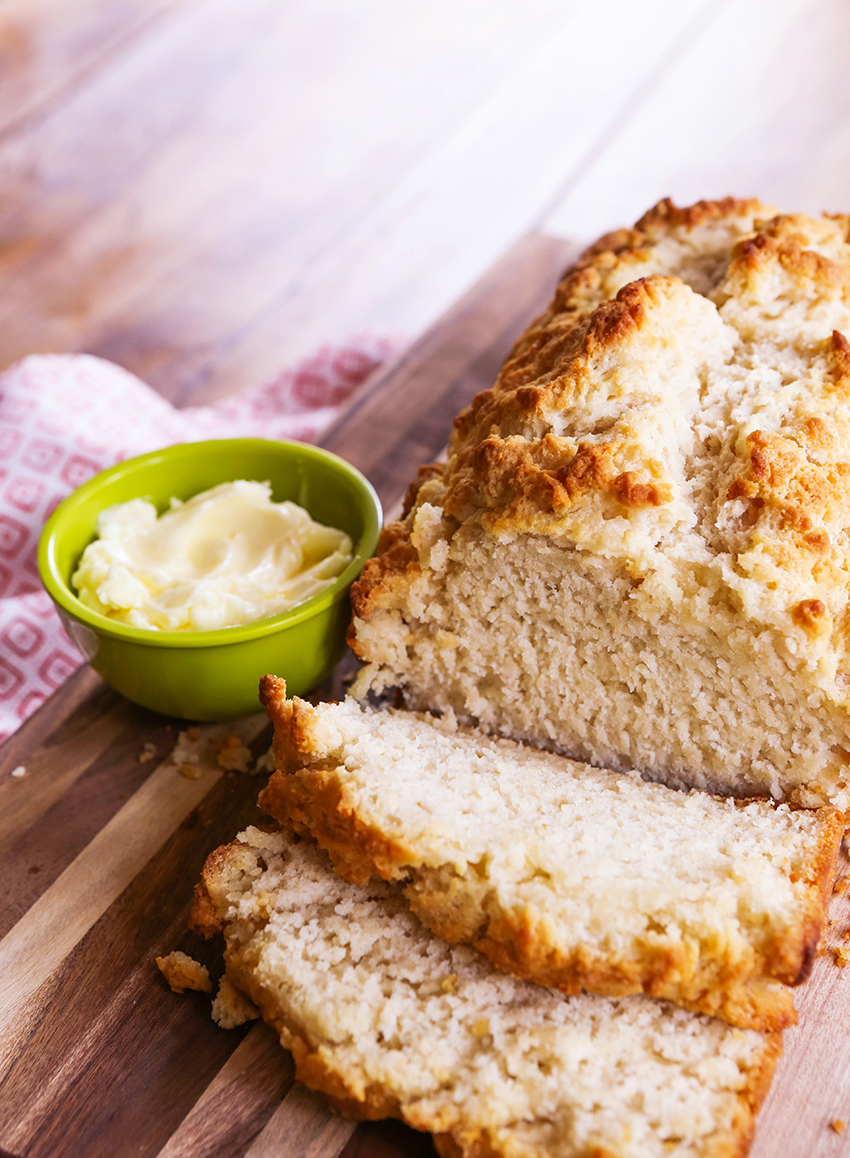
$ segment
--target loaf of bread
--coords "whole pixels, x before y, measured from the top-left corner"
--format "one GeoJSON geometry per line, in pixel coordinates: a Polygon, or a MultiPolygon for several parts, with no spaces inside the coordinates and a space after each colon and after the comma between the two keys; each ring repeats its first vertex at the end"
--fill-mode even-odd
{"type": "Polygon", "coordinates": [[[663,201],[630,229],[610,234],[587,251],[562,281],[547,312],[520,338],[493,388],[478,395],[456,421],[445,464],[424,469],[412,488],[405,519],[385,530],[378,553],[353,589],[352,647],[367,664],[355,694],[397,686],[409,708],[455,712],[463,721],[614,770],[633,768],[669,784],[743,796],[766,795],[804,805],[850,805],[850,274],[850,217],[783,215],[757,202],[728,200],[679,209],[663,201]]]}
{"type": "Polygon", "coordinates": [[[202,933],[225,932],[227,976],[256,1003],[294,1056],[300,1080],[325,1093],[342,1112],[360,1118],[400,1117],[417,1129],[433,1132],[439,1153],[450,1158],[729,1158],[744,1154],[780,1048],[779,1035],[731,1028],[724,1022],[646,997],[564,996],[495,971],[486,959],[467,947],[448,946],[428,932],[410,912],[398,887],[377,880],[362,888],[343,881],[312,842],[252,828],[209,857],[193,911],[193,923],[202,933]]]}
{"type": "Polygon", "coordinates": [[[274,750],[277,769],[258,801],[276,820],[316,839],[345,878],[363,885],[375,874],[404,883],[408,903],[431,930],[447,941],[472,943],[504,971],[573,994],[583,988],[609,995],[648,993],[747,1027],[781,1029],[794,1019],[791,986],[808,976],[822,928],[843,830],[843,818],[837,810],[803,811],[765,801],[744,802],[697,792],[687,794],[644,781],[636,774],[605,772],[506,740],[495,740],[448,720],[407,712],[362,710],[354,700],[314,707],[300,699],[286,700],[284,681],[265,676],[260,693],[275,724],[274,750]]]}

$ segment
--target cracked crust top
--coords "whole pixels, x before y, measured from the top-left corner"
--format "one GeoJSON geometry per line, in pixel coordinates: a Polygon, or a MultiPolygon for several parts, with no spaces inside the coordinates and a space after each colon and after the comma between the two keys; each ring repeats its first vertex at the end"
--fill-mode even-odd
{"type": "Polygon", "coordinates": [[[622,562],[638,584],[650,574],[665,574],[668,602],[674,607],[695,576],[730,606],[794,639],[793,649],[832,670],[845,652],[850,558],[850,216],[784,215],[757,201],[726,199],[681,208],[663,200],[633,227],[608,234],[587,250],[561,281],[549,308],[517,341],[493,388],[479,394],[455,421],[447,462],[423,470],[411,489],[405,520],[385,531],[378,553],[351,591],[356,616],[362,620],[392,603],[392,585],[407,582],[447,549],[459,527],[475,523],[499,538],[531,532],[622,562]]]}

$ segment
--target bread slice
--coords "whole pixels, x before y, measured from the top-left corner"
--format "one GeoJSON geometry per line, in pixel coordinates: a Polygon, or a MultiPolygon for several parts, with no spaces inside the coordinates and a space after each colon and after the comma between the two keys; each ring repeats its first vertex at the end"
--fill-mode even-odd
{"type": "Polygon", "coordinates": [[[363,885],[374,874],[403,882],[410,906],[432,931],[448,941],[474,944],[504,971],[571,994],[585,988],[608,995],[647,993],[746,1027],[780,1029],[794,1020],[793,996],[789,988],[808,977],[822,928],[844,828],[838,810],[802,811],[764,801],[746,802],[672,790],[629,773],[610,773],[455,725],[454,720],[389,710],[365,711],[354,701],[313,706],[297,698],[286,700],[284,681],[266,676],[260,694],[275,725],[274,753],[278,769],[260,796],[259,805],[280,822],[316,839],[345,878],[363,885]]]}
{"type": "Polygon", "coordinates": [[[663,201],[632,228],[609,235],[588,250],[559,286],[551,306],[519,340],[493,388],[480,394],[455,422],[446,464],[426,468],[414,485],[404,521],[388,528],[353,593],[352,647],[369,665],[355,692],[398,686],[411,709],[453,711],[466,722],[612,769],[635,768],[672,785],[743,796],[769,795],[808,806],[829,802],[846,810],[850,796],[850,217],[783,215],[755,201],[724,200],[680,209],[663,201]]]}
{"type": "Polygon", "coordinates": [[[498,972],[482,956],[465,947],[450,947],[429,933],[410,912],[398,887],[378,880],[360,888],[335,875],[325,855],[312,844],[281,833],[250,828],[232,844],[218,849],[207,861],[193,911],[194,926],[206,933],[225,932],[227,977],[256,1003],[295,1058],[299,1079],[326,1094],[343,1113],[360,1118],[400,1117],[417,1129],[433,1132],[439,1153],[452,1158],[728,1158],[745,1154],[781,1045],[780,1036],[730,1028],[726,1023],[648,998],[566,997],[498,972]]]}

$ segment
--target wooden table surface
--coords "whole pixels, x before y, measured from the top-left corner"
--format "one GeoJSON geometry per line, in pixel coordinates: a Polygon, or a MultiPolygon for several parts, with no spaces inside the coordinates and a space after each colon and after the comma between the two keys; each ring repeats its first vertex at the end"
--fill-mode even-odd
{"type": "MultiPolygon", "coordinates": [[[[846,0],[645,0],[641,3],[552,0],[163,0],[0,0],[0,368],[30,352],[84,350],[121,362],[178,405],[204,402],[266,379],[317,345],[363,329],[406,335],[408,351],[355,401],[326,442],[369,473],[387,505],[395,502],[418,464],[440,450],[453,412],[490,381],[510,340],[544,299],[576,244],[635,218],[655,200],[754,194],[790,210],[850,209],[850,3],[846,0]]],[[[137,756],[149,740],[163,756],[175,737],[175,724],[128,706],[85,670],[63,687],[0,751],[0,1147],[27,1158],[151,1155],[389,1158],[430,1153],[429,1142],[394,1124],[351,1129],[293,1083],[290,1063],[262,1028],[224,1033],[211,1023],[200,999],[172,996],[152,972],[151,956],[181,943],[190,887],[207,851],[251,817],[257,781],[211,773],[196,783],[137,756]],[[23,762],[29,775],[13,783],[8,772],[23,762]]],[[[832,1118],[850,1119],[850,981],[824,956],[802,1000],[802,1025],[787,1035],[787,1052],[762,1119],[752,1158],[850,1155],[850,1140],[828,1128],[832,1118]]],[[[847,930],[847,902],[836,900],[836,937],[847,930]]]]}

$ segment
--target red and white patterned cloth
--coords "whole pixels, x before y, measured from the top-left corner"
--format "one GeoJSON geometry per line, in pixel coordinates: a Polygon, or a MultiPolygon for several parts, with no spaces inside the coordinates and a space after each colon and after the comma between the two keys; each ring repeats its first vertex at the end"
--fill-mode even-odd
{"type": "Polygon", "coordinates": [[[255,436],[313,441],[328,426],[340,406],[395,349],[398,343],[392,338],[363,335],[339,346],[328,346],[266,384],[207,407],[177,409],[133,375],[115,365],[88,355],[33,355],[0,375],[0,742],[20,725],[83,661],[68,638],[39,579],[36,561],[38,538],[46,520],[62,498],[99,471],[119,461],[167,445],[210,438],[255,436]]]}

